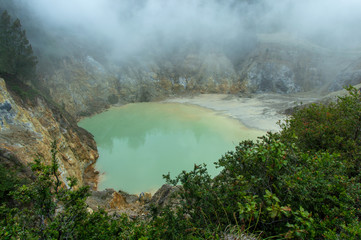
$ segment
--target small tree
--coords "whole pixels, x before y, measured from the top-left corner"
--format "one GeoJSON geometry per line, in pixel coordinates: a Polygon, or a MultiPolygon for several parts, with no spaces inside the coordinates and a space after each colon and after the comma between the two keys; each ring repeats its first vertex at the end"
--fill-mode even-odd
{"type": "Polygon", "coordinates": [[[6,10],[1,14],[0,21],[0,75],[11,75],[22,78],[28,78],[32,77],[35,73],[36,66],[37,62],[37,58],[33,54],[32,46],[30,44],[26,36],[25,30],[23,30],[19,19],[16,19],[13,23],[10,16],[6,10]]]}

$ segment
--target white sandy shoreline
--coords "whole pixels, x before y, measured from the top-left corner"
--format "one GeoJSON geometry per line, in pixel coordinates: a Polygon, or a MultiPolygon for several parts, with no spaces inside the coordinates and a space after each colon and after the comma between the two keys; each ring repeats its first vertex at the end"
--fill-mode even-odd
{"type": "Polygon", "coordinates": [[[216,111],[239,120],[246,126],[250,128],[254,128],[265,131],[270,131],[275,132],[281,130],[277,124],[278,121],[286,118],[286,115],[281,113],[286,109],[295,106],[301,102],[306,103],[315,101],[315,98],[306,98],[287,95],[275,94],[267,94],[257,95],[247,98],[238,97],[234,95],[220,94],[203,94],[192,97],[184,97],[168,99],[162,102],[179,103],[196,105],[216,111]]]}

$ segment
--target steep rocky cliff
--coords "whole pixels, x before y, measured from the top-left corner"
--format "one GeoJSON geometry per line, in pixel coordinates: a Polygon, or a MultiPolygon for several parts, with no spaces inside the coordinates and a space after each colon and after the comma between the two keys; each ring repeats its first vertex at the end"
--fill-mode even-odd
{"type": "Polygon", "coordinates": [[[336,76],[336,81],[332,82],[332,83],[329,87],[329,91],[336,91],[342,89],[343,86],[351,85],[355,85],[361,83],[361,58],[358,58],[358,59],[354,61],[342,69],[336,76]]]}
{"type": "Polygon", "coordinates": [[[11,153],[24,164],[32,162],[34,158],[39,157],[47,161],[51,161],[51,142],[56,141],[59,152],[57,156],[60,167],[62,180],[66,183],[66,178],[72,176],[78,179],[80,185],[86,184],[91,186],[94,190],[97,186],[97,174],[94,169],[94,164],[98,156],[96,145],[92,135],[77,126],[75,120],[67,113],[52,104],[43,97],[37,96],[31,100],[23,100],[8,90],[4,80],[0,78],[0,152],[6,155],[11,153]]]}
{"type": "Polygon", "coordinates": [[[49,93],[53,100],[66,109],[69,113],[78,118],[90,115],[107,108],[110,104],[134,102],[143,102],[159,100],[172,95],[176,95],[211,92],[212,93],[236,93],[239,89],[239,85],[238,76],[231,62],[224,54],[218,53],[203,53],[193,54],[189,53],[176,61],[173,61],[168,58],[162,58],[147,60],[138,60],[132,59],[125,63],[113,64],[103,64],[96,60],[92,56],[72,57],[65,58],[58,64],[57,69],[50,72],[45,73],[40,83],[49,93]]]}
{"type": "MultiPolygon", "coordinates": [[[[315,89],[319,90],[335,83],[338,77],[347,66],[354,63],[361,54],[357,51],[342,52],[323,48],[305,40],[286,34],[260,34],[258,37],[258,45],[241,65],[239,69],[239,73],[244,86],[247,91],[256,92],[267,92],[288,93],[303,92],[310,91],[315,89]]],[[[350,79],[350,76],[344,76],[344,79],[350,79]]]]}
{"type": "Polygon", "coordinates": [[[166,56],[162,55],[149,55],[138,58],[134,57],[122,62],[110,61],[84,54],[70,57],[66,57],[57,63],[56,69],[44,73],[41,83],[49,92],[55,102],[62,106],[70,113],[77,118],[93,114],[106,108],[110,105],[118,103],[155,101],[171,96],[178,96],[186,94],[211,93],[236,93],[240,92],[253,93],[280,93],[284,94],[316,90],[337,90],[347,83],[357,84],[361,81],[360,76],[359,51],[336,51],[323,48],[301,39],[285,34],[260,34],[254,40],[254,44],[250,44],[248,49],[239,54],[235,57],[225,52],[218,46],[201,49],[190,48],[186,46],[180,46],[178,50],[166,56]]]}

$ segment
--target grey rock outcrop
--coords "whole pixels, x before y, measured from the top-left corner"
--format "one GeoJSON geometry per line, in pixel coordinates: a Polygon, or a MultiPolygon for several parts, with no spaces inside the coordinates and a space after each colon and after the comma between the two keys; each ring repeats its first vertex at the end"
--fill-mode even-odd
{"type": "Polygon", "coordinates": [[[77,56],[65,57],[59,61],[56,68],[44,74],[41,84],[47,89],[55,102],[62,106],[72,115],[78,119],[101,111],[113,104],[135,102],[157,101],[172,96],[205,93],[280,93],[285,94],[309,91],[316,89],[320,90],[330,85],[329,90],[337,90],[343,85],[356,83],[360,81],[359,53],[334,51],[320,47],[309,42],[287,34],[261,34],[254,39],[254,43],[236,59],[225,53],[220,46],[215,46],[205,49],[196,49],[185,46],[179,46],[179,50],[170,55],[149,55],[130,59],[120,62],[102,61],[85,54],[77,56]]]}
{"type": "Polygon", "coordinates": [[[175,61],[171,61],[167,58],[147,59],[138,60],[132,59],[125,63],[113,64],[102,64],[90,56],[65,58],[60,62],[57,69],[51,72],[46,73],[41,80],[41,84],[49,93],[53,100],[78,119],[96,113],[105,109],[111,104],[135,102],[145,102],[159,100],[166,98],[173,95],[207,92],[218,93],[235,93],[239,90],[239,86],[238,76],[231,61],[224,55],[220,53],[207,53],[191,54],[191,53],[175,61]]]}
{"type": "Polygon", "coordinates": [[[315,89],[319,89],[328,84],[336,81],[338,73],[348,64],[354,61],[357,55],[347,53],[337,52],[322,48],[311,43],[285,34],[264,34],[258,36],[258,46],[245,60],[241,65],[239,72],[242,81],[246,91],[262,93],[263,92],[288,93],[292,93],[310,91],[315,89]]]}
{"type": "Polygon", "coordinates": [[[355,85],[361,83],[361,59],[358,59],[344,69],[338,74],[337,75],[337,79],[330,85],[329,90],[330,92],[335,91],[337,91],[343,89],[343,87],[351,85],[355,85]]]}
{"type": "Polygon", "coordinates": [[[113,189],[106,189],[101,191],[92,191],[90,196],[87,198],[86,202],[91,210],[90,212],[96,210],[100,209],[104,209],[109,214],[114,214],[118,215],[122,214],[126,214],[132,219],[140,218],[144,218],[148,216],[149,212],[147,209],[145,202],[141,200],[138,196],[120,191],[116,191],[113,189]]]}
{"type": "Polygon", "coordinates": [[[182,186],[173,186],[166,184],[164,184],[153,196],[150,202],[150,205],[154,205],[160,208],[162,208],[166,206],[173,206],[179,203],[179,201],[176,197],[176,193],[180,191],[181,187],[182,186]]]}
{"type": "Polygon", "coordinates": [[[293,71],[287,66],[282,64],[278,64],[270,62],[266,62],[264,63],[256,63],[248,70],[246,79],[247,83],[247,89],[256,91],[257,92],[267,92],[288,93],[301,92],[301,87],[295,83],[295,75],[293,71]]]}

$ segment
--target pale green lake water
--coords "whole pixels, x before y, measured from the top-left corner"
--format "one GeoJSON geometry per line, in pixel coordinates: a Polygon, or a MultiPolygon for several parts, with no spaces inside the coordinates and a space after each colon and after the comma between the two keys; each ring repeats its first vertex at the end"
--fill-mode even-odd
{"type": "Polygon", "coordinates": [[[241,140],[255,139],[265,133],[261,131],[247,128],[238,121],[207,109],[195,106],[173,103],[138,103],[112,108],[105,112],[80,121],[79,125],[93,134],[98,147],[99,157],[95,168],[102,174],[100,179],[99,190],[107,188],[121,189],[130,193],[153,192],[165,183],[161,175],[170,172],[173,177],[177,175],[183,170],[191,170],[195,164],[206,163],[210,172],[213,176],[217,174],[219,170],[215,168],[213,163],[229,150],[234,150],[234,148],[241,140]]]}

